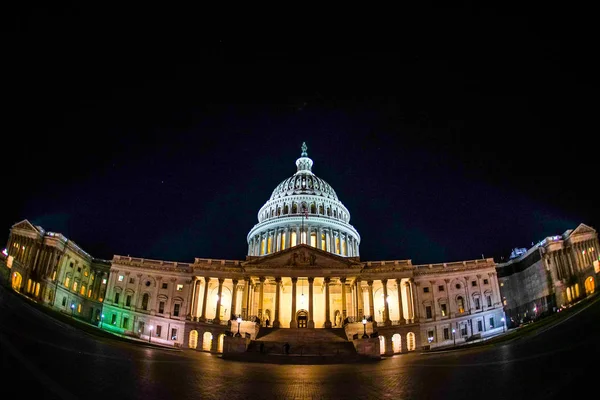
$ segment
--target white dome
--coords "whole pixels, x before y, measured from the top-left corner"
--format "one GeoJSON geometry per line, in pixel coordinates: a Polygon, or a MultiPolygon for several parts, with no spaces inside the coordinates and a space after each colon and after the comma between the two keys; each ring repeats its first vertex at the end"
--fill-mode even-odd
{"type": "Polygon", "coordinates": [[[312,172],[313,161],[307,156],[307,147],[303,142],[301,157],[296,160],[297,172],[283,181],[276,187],[268,201],[262,206],[258,213],[258,222],[248,234],[249,255],[265,255],[292,246],[302,243],[309,244],[327,251],[344,256],[358,256],[358,246],[360,239],[358,232],[349,224],[350,218],[350,213],[338,198],[336,193],[330,185],[312,172]]]}

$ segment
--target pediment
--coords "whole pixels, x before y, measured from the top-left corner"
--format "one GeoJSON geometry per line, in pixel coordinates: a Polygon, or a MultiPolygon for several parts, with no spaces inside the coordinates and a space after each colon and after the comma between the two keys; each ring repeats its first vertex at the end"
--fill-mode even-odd
{"type": "Polygon", "coordinates": [[[569,236],[572,237],[576,235],[587,234],[597,232],[592,228],[582,223],[580,224],[579,224],[577,228],[571,232],[569,236]]]}
{"type": "Polygon", "coordinates": [[[283,268],[316,269],[323,268],[330,269],[349,269],[362,268],[362,264],[354,258],[349,258],[340,256],[303,244],[285,250],[264,256],[254,258],[243,263],[244,268],[283,268]]]}
{"type": "Polygon", "coordinates": [[[37,233],[41,232],[26,219],[13,225],[12,228],[14,230],[20,230],[29,231],[37,233]]]}

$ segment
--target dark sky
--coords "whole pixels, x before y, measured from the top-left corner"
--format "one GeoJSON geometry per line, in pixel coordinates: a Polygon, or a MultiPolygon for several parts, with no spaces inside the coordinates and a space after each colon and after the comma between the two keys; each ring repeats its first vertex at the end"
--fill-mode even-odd
{"type": "Polygon", "coordinates": [[[414,263],[448,262],[486,257],[507,258],[511,250],[576,227],[580,223],[599,228],[596,121],[591,119],[597,104],[590,80],[595,48],[585,22],[585,10],[519,9],[428,8],[395,16],[380,9],[377,19],[361,16],[302,20],[275,19],[274,25],[250,18],[244,22],[187,9],[136,9],[62,8],[13,8],[3,18],[2,156],[4,177],[1,239],[6,243],[11,225],[24,219],[69,237],[94,257],[109,259],[115,254],[188,262],[195,257],[245,259],[247,233],[257,221],[257,212],[280,182],[293,174],[302,142],[306,142],[316,175],[328,182],[351,213],[351,223],[362,236],[360,251],[362,260],[412,259],[414,263]]]}

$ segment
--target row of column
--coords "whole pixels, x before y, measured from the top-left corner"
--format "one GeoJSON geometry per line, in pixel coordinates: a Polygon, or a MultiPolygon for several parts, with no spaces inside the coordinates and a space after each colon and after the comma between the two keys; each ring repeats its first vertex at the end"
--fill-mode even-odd
{"type": "MultiPolygon", "coordinates": [[[[415,282],[411,279],[402,284],[401,279],[395,279],[396,284],[399,289],[404,288],[408,302],[407,307],[408,315],[404,316],[401,291],[398,291],[398,303],[401,324],[406,323],[416,322],[418,317],[414,305],[415,282]]],[[[245,282],[242,300],[241,311],[242,318],[246,319],[253,313],[249,306],[254,303],[254,298],[256,286],[252,283],[250,278],[244,278],[245,282]]],[[[195,276],[189,295],[188,304],[191,304],[186,318],[191,319],[198,315],[197,305],[200,292],[201,279],[195,276]]],[[[364,309],[361,280],[356,278],[353,285],[354,296],[353,303],[356,309],[357,317],[367,314],[364,309]]],[[[275,277],[276,284],[273,327],[281,327],[280,314],[281,304],[280,306],[282,277],[275,277]]],[[[294,328],[297,326],[296,317],[297,307],[296,302],[298,277],[291,277],[292,287],[291,299],[292,297],[290,327],[294,328]]],[[[325,328],[332,327],[330,307],[330,289],[331,277],[325,277],[325,328]]],[[[308,328],[314,328],[313,307],[313,292],[314,277],[308,277],[309,288],[308,301],[308,328]]],[[[211,277],[203,277],[204,285],[202,307],[198,321],[207,321],[206,312],[209,289],[211,277]]],[[[258,286],[258,305],[257,316],[262,320],[263,316],[264,286],[265,278],[260,276],[258,286]]],[[[230,307],[232,316],[238,315],[237,305],[238,279],[232,279],[233,288],[230,307]]],[[[342,276],[339,280],[341,284],[342,308],[342,319],[347,317],[346,278],[342,276]]],[[[374,316],[373,280],[367,280],[367,286],[369,301],[369,315],[374,316]]],[[[384,300],[385,309],[384,318],[384,325],[391,325],[388,301],[384,300]]],[[[219,300],[216,305],[216,316],[213,322],[220,323],[220,311],[221,303],[219,300]]],[[[224,278],[218,278],[218,296],[221,300],[224,278]]],[[[381,279],[385,299],[387,299],[387,279],[381,279]]]]}
{"type": "Polygon", "coordinates": [[[272,253],[292,247],[292,232],[296,232],[296,245],[300,243],[311,244],[311,234],[314,233],[316,237],[316,247],[323,250],[336,254],[353,257],[359,255],[358,249],[359,244],[356,238],[341,231],[336,231],[319,227],[307,226],[306,227],[296,226],[287,227],[262,233],[250,239],[249,248],[249,255],[263,255],[272,253]],[[323,234],[325,239],[325,249],[322,244],[323,234]],[[301,237],[303,232],[307,237],[301,237]]]}
{"type": "Polygon", "coordinates": [[[597,258],[598,247],[597,247],[595,239],[574,244],[568,248],[563,248],[552,252],[547,256],[555,267],[558,280],[568,279],[571,276],[591,265],[597,258]]]}

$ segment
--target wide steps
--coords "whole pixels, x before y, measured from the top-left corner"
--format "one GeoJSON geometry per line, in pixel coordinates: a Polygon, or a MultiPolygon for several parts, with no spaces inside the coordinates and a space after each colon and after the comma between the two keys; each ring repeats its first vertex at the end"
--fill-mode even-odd
{"type": "Polygon", "coordinates": [[[296,328],[267,328],[261,327],[257,336],[256,340],[267,342],[284,342],[304,344],[319,342],[335,343],[336,342],[348,342],[343,328],[335,329],[318,329],[296,328]]]}

